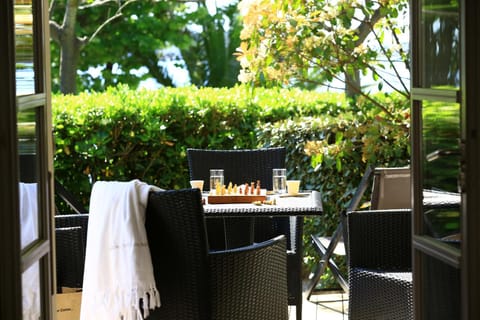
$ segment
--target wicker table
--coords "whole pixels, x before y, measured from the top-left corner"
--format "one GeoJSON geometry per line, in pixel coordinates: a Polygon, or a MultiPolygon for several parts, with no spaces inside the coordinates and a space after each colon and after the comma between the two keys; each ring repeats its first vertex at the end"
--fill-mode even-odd
{"type": "MultiPolygon", "coordinates": [[[[206,219],[221,218],[251,218],[249,235],[250,243],[254,243],[254,224],[255,218],[268,217],[290,217],[290,222],[294,227],[297,221],[303,224],[303,220],[296,219],[296,217],[313,216],[317,216],[323,214],[323,210],[320,191],[303,191],[296,196],[280,195],[272,195],[268,197],[268,201],[275,197],[276,205],[270,205],[267,204],[257,205],[249,203],[213,204],[208,204],[207,198],[208,194],[204,194],[205,203],[204,208],[204,216],[206,219]]],[[[299,238],[295,245],[294,243],[298,235],[301,238],[303,231],[303,225],[290,228],[291,234],[286,236],[292,246],[301,250],[299,246],[302,242],[299,238]],[[297,235],[295,235],[295,229],[297,229],[297,235]]],[[[225,248],[231,248],[226,241],[225,248]]],[[[224,238],[227,239],[226,233],[224,238]]]]}
{"type": "MultiPolygon", "coordinates": [[[[317,216],[323,214],[323,210],[320,192],[314,191],[302,192],[297,196],[270,196],[268,200],[275,197],[276,205],[266,205],[268,204],[257,205],[248,203],[244,204],[237,203],[227,204],[204,204],[204,216],[206,220],[217,219],[221,218],[226,219],[250,218],[250,231],[249,236],[250,244],[254,242],[256,226],[255,219],[265,219],[270,217],[276,220],[286,220],[280,217],[285,217],[289,224],[290,234],[286,234],[287,240],[288,298],[289,305],[296,305],[296,319],[302,320],[302,280],[301,275],[303,256],[303,217],[308,216],[317,216]]],[[[227,239],[228,230],[224,229],[224,237],[227,239]]],[[[228,241],[225,240],[225,247],[228,248],[228,241]]],[[[240,230],[230,230],[234,233],[240,230]]],[[[203,195],[206,199],[207,194],[203,195]]],[[[242,228],[239,232],[243,232],[242,228]]]]}
{"type": "Polygon", "coordinates": [[[275,205],[269,205],[241,204],[237,203],[229,204],[204,204],[204,214],[206,218],[245,217],[265,217],[310,216],[314,216],[323,214],[323,210],[320,193],[316,191],[309,191],[307,192],[302,192],[297,196],[269,196],[269,198],[275,197],[277,204],[275,205]]]}

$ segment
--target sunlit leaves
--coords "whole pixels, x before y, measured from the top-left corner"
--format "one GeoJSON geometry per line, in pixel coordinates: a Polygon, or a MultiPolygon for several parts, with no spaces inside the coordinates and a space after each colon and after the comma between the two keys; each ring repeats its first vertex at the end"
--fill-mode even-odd
{"type": "MultiPolygon", "coordinates": [[[[366,75],[371,73],[376,74],[376,81],[381,82],[384,72],[374,70],[390,68],[399,61],[407,61],[406,49],[401,48],[406,43],[398,43],[398,38],[390,34],[402,34],[408,30],[400,30],[392,19],[398,17],[400,13],[405,14],[406,0],[345,0],[331,1],[245,0],[240,2],[239,6],[243,15],[244,28],[241,34],[242,45],[237,57],[242,63],[243,69],[241,81],[262,84],[276,84],[291,85],[297,83],[310,83],[319,86],[334,80],[342,80],[344,70],[357,70],[366,75]],[[379,62],[380,54],[385,61],[379,62]]],[[[388,89],[402,92],[408,85],[388,89]]],[[[385,88],[383,84],[377,87],[385,88]]]]}

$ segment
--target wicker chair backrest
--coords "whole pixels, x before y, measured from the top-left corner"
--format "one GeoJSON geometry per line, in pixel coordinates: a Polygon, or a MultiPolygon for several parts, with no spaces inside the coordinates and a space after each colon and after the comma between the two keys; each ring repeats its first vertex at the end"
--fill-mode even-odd
{"type": "Polygon", "coordinates": [[[209,276],[208,269],[207,246],[203,218],[203,209],[201,201],[201,195],[199,189],[186,189],[182,190],[155,192],[150,192],[146,215],[146,229],[154,270],[154,274],[157,287],[160,291],[161,307],[155,311],[149,319],[180,319],[205,320],[209,318],[210,307],[208,293],[208,281],[209,276]]]}
{"type": "Polygon", "coordinates": [[[396,167],[392,168],[375,168],[373,182],[371,202],[371,210],[392,209],[404,209],[411,208],[411,189],[410,178],[411,176],[409,167],[396,167]]]}
{"type": "Polygon", "coordinates": [[[187,155],[191,180],[204,180],[204,190],[209,190],[209,169],[224,169],[224,174],[225,184],[231,183],[239,185],[245,183],[255,182],[259,180],[262,187],[271,190],[272,188],[272,168],[285,168],[286,150],[283,146],[275,148],[246,149],[234,150],[219,150],[197,149],[187,149],[187,155]]]}

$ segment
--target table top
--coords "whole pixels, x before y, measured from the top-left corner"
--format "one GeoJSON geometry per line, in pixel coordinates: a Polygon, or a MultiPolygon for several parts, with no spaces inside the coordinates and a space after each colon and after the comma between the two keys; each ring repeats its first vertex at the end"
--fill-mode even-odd
{"type": "MultiPolygon", "coordinates": [[[[293,196],[287,195],[274,195],[268,196],[268,200],[275,198],[277,204],[273,205],[264,204],[258,205],[247,203],[215,204],[204,204],[204,211],[205,217],[257,217],[264,216],[268,217],[277,216],[306,216],[321,215],[323,211],[320,191],[302,191],[297,195],[293,196]]],[[[207,193],[202,196],[207,199],[207,193]]]]}
{"type": "Polygon", "coordinates": [[[423,192],[423,199],[424,209],[437,209],[460,208],[461,198],[460,193],[454,193],[443,191],[433,190],[429,190],[425,189],[423,192]]]}

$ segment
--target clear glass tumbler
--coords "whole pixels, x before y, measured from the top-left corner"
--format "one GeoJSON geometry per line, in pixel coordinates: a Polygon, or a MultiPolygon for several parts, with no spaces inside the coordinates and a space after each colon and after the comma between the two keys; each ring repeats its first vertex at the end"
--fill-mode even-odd
{"type": "Polygon", "coordinates": [[[278,194],[282,193],[286,193],[286,169],[284,168],[274,168],[272,174],[273,172],[273,192],[278,194]]]}
{"type": "Polygon", "coordinates": [[[210,169],[210,193],[215,193],[217,183],[218,185],[219,183],[221,187],[222,186],[224,185],[224,170],[222,169],[210,169]]]}

